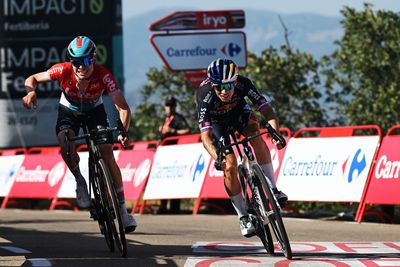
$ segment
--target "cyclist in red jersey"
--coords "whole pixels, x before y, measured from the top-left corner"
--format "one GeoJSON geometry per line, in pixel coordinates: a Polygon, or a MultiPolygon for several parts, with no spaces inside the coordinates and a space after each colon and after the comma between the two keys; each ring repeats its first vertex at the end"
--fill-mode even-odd
{"type": "MultiPolygon", "coordinates": [[[[101,95],[106,91],[117,109],[121,120],[126,130],[128,130],[131,117],[130,109],[113,76],[105,67],[96,63],[96,46],[92,40],[84,36],[78,36],[71,41],[67,50],[68,62],[56,64],[46,71],[37,73],[30,76],[25,80],[26,95],[22,99],[24,107],[28,109],[36,107],[37,103],[36,89],[38,84],[58,80],[62,91],[59,105],[56,129],[57,138],[62,150],[62,156],[76,180],[77,184],[77,204],[83,208],[91,207],[91,200],[87,188],[86,182],[79,169],[79,156],[76,152],[74,142],[70,142],[71,159],[68,163],[66,159],[66,153],[67,149],[64,145],[65,130],[68,129],[70,137],[78,134],[81,123],[88,125],[90,129],[98,127],[108,127],[109,123],[101,95]]],[[[109,168],[114,180],[120,204],[122,218],[126,232],[133,232],[136,228],[137,224],[132,215],[128,213],[126,207],[121,172],[114,158],[112,147],[113,139],[112,134],[105,134],[96,140],[105,161],[109,168]]],[[[124,146],[128,145],[129,139],[119,134],[118,141],[124,146]]]]}

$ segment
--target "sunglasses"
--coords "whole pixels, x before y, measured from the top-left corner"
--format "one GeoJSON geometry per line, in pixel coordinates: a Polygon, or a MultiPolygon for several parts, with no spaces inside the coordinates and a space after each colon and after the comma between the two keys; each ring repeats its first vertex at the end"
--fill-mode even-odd
{"type": "Polygon", "coordinates": [[[214,88],[219,92],[221,92],[225,90],[225,91],[229,91],[235,87],[235,82],[229,82],[227,83],[217,84],[213,84],[214,88]]]}
{"type": "Polygon", "coordinates": [[[87,67],[94,63],[94,58],[92,57],[83,57],[85,58],[73,59],[71,61],[72,65],[77,68],[81,67],[79,66],[87,67]]]}

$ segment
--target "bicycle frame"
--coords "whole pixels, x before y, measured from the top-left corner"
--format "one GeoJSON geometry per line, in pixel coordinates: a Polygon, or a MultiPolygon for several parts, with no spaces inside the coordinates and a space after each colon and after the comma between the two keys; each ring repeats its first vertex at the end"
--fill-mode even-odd
{"type": "Polygon", "coordinates": [[[244,195],[245,205],[249,212],[256,216],[256,233],[263,243],[265,248],[269,254],[274,254],[274,248],[271,234],[269,227],[273,230],[274,234],[283,253],[288,259],[292,259],[292,253],[290,245],[280,212],[281,208],[272,190],[273,187],[270,178],[266,176],[259,165],[256,161],[252,150],[249,144],[249,141],[262,135],[268,133],[274,140],[278,140],[284,147],[286,144],[284,138],[277,133],[268,123],[267,126],[268,131],[259,133],[252,136],[246,137],[238,142],[234,132],[229,132],[234,142],[222,148],[220,143],[217,154],[218,156],[217,161],[220,163],[222,159],[222,150],[235,146],[240,157],[238,165],[238,173],[242,189],[244,195]]]}
{"type": "MultiPolygon", "coordinates": [[[[125,231],[123,227],[119,207],[118,199],[113,180],[109,170],[102,157],[100,150],[99,145],[95,143],[95,138],[104,133],[116,131],[124,131],[122,124],[119,120],[118,123],[118,127],[101,129],[96,129],[89,131],[88,125],[82,125],[83,135],[72,137],[68,137],[67,131],[65,135],[66,140],[76,141],[84,138],[88,147],[89,157],[88,163],[89,165],[89,195],[91,196],[93,191],[94,198],[93,207],[90,211],[92,218],[98,221],[101,232],[104,236],[107,244],[112,253],[114,250],[114,244],[116,244],[124,258],[127,254],[127,245],[125,235],[125,231]]],[[[69,144],[68,146],[67,157],[68,162],[70,159],[69,144]]]]}

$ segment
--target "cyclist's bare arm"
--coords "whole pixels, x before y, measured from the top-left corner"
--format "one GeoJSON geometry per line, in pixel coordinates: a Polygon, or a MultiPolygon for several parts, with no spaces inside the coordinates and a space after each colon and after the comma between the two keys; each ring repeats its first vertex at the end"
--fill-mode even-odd
{"type": "Polygon", "coordinates": [[[217,150],[213,143],[212,136],[212,130],[206,130],[201,133],[201,139],[204,147],[213,159],[216,160],[217,158],[217,150]]]}
{"type": "Polygon", "coordinates": [[[25,108],[29,109],[33,106],[37,106],[37,100],[36,89],[38,84],[51,81],[51,79],[50,74],[46,71],[44,72],[40,72],[32,75],[28,77],[25,81],[25,87],[27,94],[27,95],[22,98],[23,104],[25,108]]]}
{"type": "MultiPolygon", "coordinates": [[[[119,113],[119,116],[122,123],[126,131],[128,131],[131,118],[131,114],[129,106],[127,103],[125,98],[121,92],[122,91],[116,91],[109,95],[119,113]]],[[[123,146],[127,146],[129,142],[128,138],[121,135],[118,135],[118,140],[123,146]]]]}
{"type": "MultiPolygon", "coordinates": [[[[268,105],[261,110],[260,111],[267,122],[279,133],[279,124],[277,116],[275,112],[271,106],[269,105],[268,105]]],[[[272,143],[278,147],[278,149],[279,149],[283,148],[279,141],[272,139],[272,143]]]]}

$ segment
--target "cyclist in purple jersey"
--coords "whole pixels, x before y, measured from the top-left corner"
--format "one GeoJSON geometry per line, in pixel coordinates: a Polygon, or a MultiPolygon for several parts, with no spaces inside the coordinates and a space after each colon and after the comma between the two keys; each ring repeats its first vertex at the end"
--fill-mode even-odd
{"type": "MultiPolygon", "coordinates": [[[[217,158],[217,142],[222,141],[224,146],[230,144],[229,130],[235,130],[245,136],[253,135],[259,133],[260,125],[255,115],[245,99],[246,97],[254,104],[265,119],[275,130],[279,131],[279,126],[278,119],[271,105],[257,90],[249,78],[238,75],[238,67],[232,60],[226,59],[218,59],[211,62],[207,70],[208,78],[202,82],[197,92],[196,100],[198,115],[198,120],[202,142],[205,148],[215,161],[217,158]]],[[[254,217],[248,213],[244,206],[244,202],[242,197],[240,184],[237,178],[237,160],[231,148],[224,151],[225,158],[221,165],[216,164],[216,168],[224,171],[224,180],[225,188],[231,200],[232,204],[240,219],[240,226],[241,232],[244,236],[249,237],[255,234],[255,228],[252,222],[254,217]]],[[[282,207],[287,203],[287,196],[276,188],[275,177],[270,152],[263,138],[259,137],[254,139],[250,142],[254,150],[257,160],[264,172],[266,176],[270,178],[273,188],[274,193],[282,207]]],[[[278,141],[271,140],[280,150],[282,146],[278,141]]]]}

